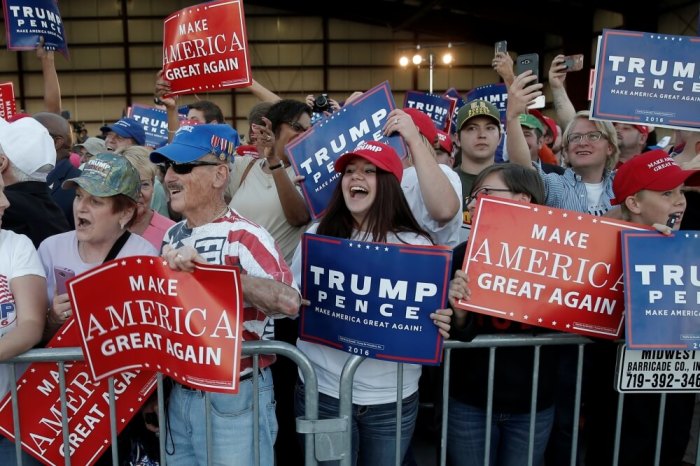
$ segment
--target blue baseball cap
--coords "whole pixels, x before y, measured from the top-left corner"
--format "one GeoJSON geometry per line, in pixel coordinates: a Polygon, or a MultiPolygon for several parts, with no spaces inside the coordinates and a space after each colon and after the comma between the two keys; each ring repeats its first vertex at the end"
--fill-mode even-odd
{"type": "Polygon", "coordinates": [[[161,163],[166,160],[170,160],[176,163],[185,163],[192,162],[208,154],[212,154],[222,161],[228,160],[232,161],[236,148],[240,143],[239,135],[233,128],[226,124],[202,124],[193,126],[187,125],[180,127],[176,133],[171,143],[150,153],[150,160],[154,163],[161,163]]]}
{"type": "Polygon", "coordinates": [[[116,122],[110,126],[104,126],[99,129],[103,132],[108,132],[112,131],[122,137],[131,138],[139,145],[145,145],[145,131],[141,123],[134,119],[125,117],[116,122]]]}

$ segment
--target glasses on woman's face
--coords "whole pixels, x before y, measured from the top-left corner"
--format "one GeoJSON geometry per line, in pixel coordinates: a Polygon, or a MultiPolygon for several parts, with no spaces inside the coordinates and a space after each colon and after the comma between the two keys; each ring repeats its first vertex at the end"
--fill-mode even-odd
{"type": "Polygon", "coordinates": [[[153,182],[150,180],[141,180],[140,185],[140,189],[143,190],[149,190],[153,188],[153,182]]]}
{"type": "Polygon", "coordinates": [[[568,144],[580,144],[584,139],[592,143],[598,141],[603,138],[605,138],[604,134],[600,131],[593,131],[586,133],[573,133],[568,135],[567,140],[568,144]]]}
{"type": "Polygon", "coordinates": [[[494,192],[513,192],[509,189],[505,188],[498,188],[482,187],[474,191],[473,191],[467,199],[467,206],[473,202],[482,195],[489,195],[494,192]]]}
{"type": "Polygon", "coordinates": [[[171,168],[175,173],[179,175],[183,175],[191,173],[194,168],[201,166],[216,166],[221,164],[217,162],[211,162],[203,161],[184,163],[179,164],[171,161],[166,161],[162,163],[165,172],[171,168]]]}

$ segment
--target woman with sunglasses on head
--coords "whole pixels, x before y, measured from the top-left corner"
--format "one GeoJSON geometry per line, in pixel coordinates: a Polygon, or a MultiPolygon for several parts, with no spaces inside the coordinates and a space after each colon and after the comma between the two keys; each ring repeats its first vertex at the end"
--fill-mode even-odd
{"type": "MultiPolygon", "coordinates": [[[[411,212],[400,185],[403,174],[402,164],[397,154],[390,146],[376,142],[367,142],[336,160],[334,169],[341,175],[324,217],[307,232],[340,238],[385,243],[427,245],[433,244],[429,234],[418,223],[411,212]]],[[[397,363],[367,358],[358,368],[353,380],[352,453],[352,465],[387,466],[397,464],[395,457],[397,402],[397,363]]],[[[319,402],[319,414],[321,418],[333,418],[338,416],[340,375],[346,361],[351,356],[347,352],[298,339],[297,346],[311,361],[318,376],[319,402]]],[[[401,460],[406,453],[414,430],[418,407],[418,382],[421,372],[421,365],[404,364],[401,439],[401,460]]],[[[450,310],[440,310],[430,314],[434,323],[445,338],[449,337],[450,310]]],[[[303,380],[299,380],[295,395],[296,416],[304,416],[304,395],[303,380]]],[[[292,269],[299,284],[301,277],[301,247],[298,247],[292,263],[292,269]]]]}
{"type": "MultiPolygon", "coordinates": [[[[531,400],[533,384],[534,347],[500,347],[495,354],[490,447],[490,465],[513,466],[528,464],[531,400]]],[[[486,430],[490,352],[489,348],[476,348],[467,350],[452,350],[448,412],[447,456],[451,466],[482,466],[486,453],[486,430]]],[[[469,297],[467,276],[461,269],[465,257],[467,243],[463,242],[455,248],[453,254],[453,279],[450,285],[450,302],[454,311],[451,334],[453,339],[470,341],[478,334],[518,334],[534,335],[539,329],[516,322],[457,309],[454,305],[454,300],[469,297]]],[[[500,198],[537,204],[543,204],[544,190],[538,173],[514,164],[497,164],[484,169],[475,179],[467,206],[473,219],[477,198],[487,195],[500,198]]],[[[554,392],[557,363],[554,347],[543,347],[540,352],[537,403],[534,427],[533,466],[542,464],[554,417],[554,392]]]]}
{"type": "MultiPolygon", "coordinates": [[[[287,264],[291,262],[293,254],[310,219],[307,206],[300,189],[294,182],[296,175],[284,151],[285,145],[302,134],[311,127],[311,108],[302,102],[285,98],[273,104],[262,118],[263,124],[251,123],[251,143],[256,145],[259,158],[249,155],[237,157],[232,169],[229,190],[232,197],[228,207],[266,229],[279,247],[287,264]]],[[[286,358],[279,358],[272,366],[279,424],[279,432],[275,447],[278,456],[284,455],[291,465],[301,461],[301,452],[296,441],[295,424],[293,413],[293,391],[296,378],[296,365],[286,358]]],[[[298,323],[294,320],[284,318],[274,321],[275,339],[294,344],[298,335],[298,323]]]]}

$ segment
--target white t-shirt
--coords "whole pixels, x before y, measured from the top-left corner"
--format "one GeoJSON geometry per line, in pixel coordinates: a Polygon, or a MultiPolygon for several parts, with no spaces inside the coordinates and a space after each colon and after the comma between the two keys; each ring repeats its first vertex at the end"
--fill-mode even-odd
{"type": "MultiPolygon", "coordinates": [[[[78,250],[78,244],[75,230],[47,237],[40,245],[38,251],[47,280],[47,291],[49,302],[52,303],[55,287],[55,279],[53,271],[54,266],[61,266],[72,270],[77,275],[100,265],[100,263],[86,263],[81,260],[78,250]]],[[[158,256],[158,252],[147,239],[132,233],[116,257],[120,258],[141,255],[158,256]]]]}
{"type": "MultiPolygon", "coordinates": [[[[353,390],[353,404],[370,405],[392,403],[396,401],[398,363],[368,358],[360,364],[354,377],[353,390]]],[[[320,392],[339,399],[339,387],[340,375],[347,360],[351,355],[341,350],[297,339],[297,347],[310,359],[318,378],[318,388],[320,392]]],[[[418,383],[421,373],[421,365],[405,364],[403,375],[403,398],[410,396],[418,390],[418,383]]],[[[401,233],[400,238],[393,234],[388,234],[387,243],[406,243],[416,245],[430,245],[431,243],[424,237],[409,233],[401,233]]],[[[296,282],[301,285],[301,244],[295,252],[291,267],[296,282]]],[[[318,224],[313,224],[307,232],[316,233],[318,224]]],[[[362,238],[360,234],[353,234],[353,239],[372,240],[362,238]]],[[[301,371],[299,375],[303,379],[301,371]]]]}
{"type": "MultiPolygon", "coordinates": [[[[30,275],[45,276],[38,254],[31,241],[28,237],[6,230],[0,230],[0,339],[17,326],[17,318],[14,298],[10,289],[10,283],[15,278],[30,275]]],[[[10,389],[10,364],[0,364],[0,397],[4,396],[10,389]]],[[[18,367],[17,373],[18,378],[26,367],[18,367]]]]}
{"type": "MultiPolygon", "coordinates": [[[[453,248],[460,243],[460,229],[463,222],[463,215],[460,208],[451,220],[443,225],[441,225],[430,216],[422,196],[415,167],[409,167],[404,169],[401,186],[411,210],[415,218],[422,227],[429,232],[437,245],[444,245],[453,248]]],[[[443,164],[438,164],[439,167],[448,178],[454,190],[458,201],[458,205],[462,205],[461,199],[462,191],[461,181],[458,174],[451,168],[443,164]]]]}

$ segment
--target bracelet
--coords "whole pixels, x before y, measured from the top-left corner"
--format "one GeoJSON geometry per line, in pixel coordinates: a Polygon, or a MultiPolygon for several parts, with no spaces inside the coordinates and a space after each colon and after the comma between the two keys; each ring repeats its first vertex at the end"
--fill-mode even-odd
{"type": "Polygon", "coordinates": [[[268,165],[269,170],[275,170],[281,168],[283,165],[283,163],[281,162],[275,165],[268,165]]]}

